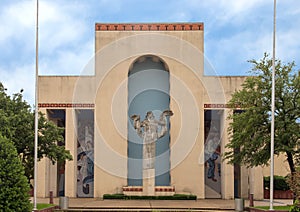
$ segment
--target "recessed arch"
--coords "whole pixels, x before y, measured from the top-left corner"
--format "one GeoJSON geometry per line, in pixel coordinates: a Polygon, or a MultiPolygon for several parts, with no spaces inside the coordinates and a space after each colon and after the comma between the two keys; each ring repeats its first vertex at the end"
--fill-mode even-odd
{"type": "MultiPolygon", "coordinates": [[[[132,124],[133,124],[130,116],[134,114],[140,115],[142,121],[148,111],[152,111],[156,119],[158,119],[160,115],[164,110],[169,109],[170,103],[170,78],[168,65],[160,57],[153,55],[143,55],[133,61],[128,71],[128,136],[127,134],[128,142],[128,149],[127,153],[128,159],[128,178],[127,182],[129,186],[141,186],[143,183],[143,139],[138,136],[132,124]]],[[[163,137],[157,140],[155,151],[155,186],[166,186],[170,185],[170,137],[169,132],[163,137]]]]}
{"type": "Polygon", "coordinates": [[[159,65],[164,69],[162,70],[169,71],[169,68],[167,64],[161,57],[154,55],[148,54],[150,55],[144,55],[137,58],[132,62],[129,68],[128,76],[129,75],[133,73],[129,73],[132,71],[134,66],[138,65],[146,61],[146,60],[150,60],[153,61],[153,64],[159,65]]]}

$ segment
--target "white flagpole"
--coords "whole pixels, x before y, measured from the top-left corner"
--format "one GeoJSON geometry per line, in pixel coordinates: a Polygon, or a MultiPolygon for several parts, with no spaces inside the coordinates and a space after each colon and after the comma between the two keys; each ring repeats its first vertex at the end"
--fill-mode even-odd
{"type": "Polygon", "coordinates": [[[272,67],[272,90],[271,109],[271,141],[270,164],[271,162],[270,171],[270,205],[269,210],[274,210],[273,207],[273,201],[274,181],[274,140],[275,120],[275,74],[275,53],[276,27],[276,0],[274,0],[274,8],[273,27],[273,48],[272,67]]]}
{"type": "Polygon", "coordinates": [[[37,161],[38,155],[38,20],[39,4],[39,0],[37,0],[36,9],[37,9],[36,18],[36,63],[35,82],[35,126],[34,153],[34,196],[33,200],[34,206],[33,211],[36,211],[37,209],[37,165],[38,159],[37,161]]]}

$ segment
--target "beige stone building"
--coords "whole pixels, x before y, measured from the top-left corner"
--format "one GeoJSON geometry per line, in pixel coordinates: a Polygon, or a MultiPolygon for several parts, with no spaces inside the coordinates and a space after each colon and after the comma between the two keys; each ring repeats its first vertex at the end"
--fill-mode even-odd
{"type": "MultiPolygon", "coordinates": [[[[200,198],[216,198],[231,199],[235,197],[247,197],[250,191],[257,200],[263,198],[263,175],[268,173],[263,168],[247,169],[243,167],[229,165],[220,158],[228,141],[228,123],[227,116],[230,111],[226,106],[233,92],[239,89],[246,77],[232,77],[206,76],[203,72],[213,70],[204,56],[204,23],[104,24],[95,24],[95,56],[88,65],[81,76],[39,76],[39,109],[60,126],[65,127],[65,146],[73,156],[73,161],[68,161],[64,164],[52,165],[49,160],[44,159],[38,163],[38,196],[47,197],[52,190],[55,196],[84,197],[101,197],[105,194],[123,193],[129,195],[152,195],[193,194],[200,198]],[[145,171],[143,164],[143,138],[138,137],[131,116],[136,113],[142,120],[148,111],[152,111],[157,121],[165,109],[173,110],[174,115],[167,118],[167,133],[155,142],[155,161],[153,171],[145,171]],[[205,156],[212,136],[218,141],[214,148],[220,154],[212,165],[205,156]],[[95,74],[85,75],[86,71],[90,73],[91,66],[95,74]]],[[[161,126],[157,125],[156,132],[161,131],[161,126]]]]}

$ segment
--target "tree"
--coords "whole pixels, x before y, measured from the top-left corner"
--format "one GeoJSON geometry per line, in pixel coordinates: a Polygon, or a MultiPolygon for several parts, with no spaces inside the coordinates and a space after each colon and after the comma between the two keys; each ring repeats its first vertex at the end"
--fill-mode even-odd
{"type": "MultiPolygon", "coordinates": [[[[230,101],[230,105],[234,108],[240,107],[243,112],[237,113],[233,111],[228,118],[232,120],[228,129],[230,134],[230,141],[227,146],[230,150],[224,153],[224,159],[228,159],[228,163],[234,163],[246,165],[250,167],[261,165],[267,165],[270,158],[270,152],[271,98],[272,68],[272,61],[266,53],[263,58],[259,61],[252,60],[249,62],[253,64],[252,72],[253,76],[246,79],[242,86],[242,89],[234,93],[230,101]]],[[[278,59],[275,63],[276,70],[275,108],[275,119],[274,154],[278,155],[282,153],[286,155],[291,173],[295,172],[295,163],[299,157],[299,150],[298,146],[300,141],[300,95],[299,91],[300,87],[300,80],[299,71],[294,71],[295,63],[282,64],[278,59]]]]}
{"type": "MultiPolygon", "coordinates": [[[[22,92],[14,94],[12,97],[6,94],[6,90],[0,82],[0,127],[0,133],[13,142],[21,159],[23,165],[25,169],[25,174],[29,180],[33,179],[34,157],[34,112],[26,101],[23,100],[22,92]]],[[[63,128],[58,127],[52,122],[47,120],[43,114],[39,112],[39,128],[38,157],[40,159],[47,156],[53,163],[73,159],[69,151],[65,150],[64,146],[56,145],[59,143],[64,143],[63,132],[63,128]]]]}
{"type": "Polygon", "coordinates": [[[13,212],[18,211],[20,212],[32,210],[29,198],[29,183],[24,173],[24,168],[19,158],[15,147],[12,142],[5,138],[0,134],[0,211],[13,212]]]}

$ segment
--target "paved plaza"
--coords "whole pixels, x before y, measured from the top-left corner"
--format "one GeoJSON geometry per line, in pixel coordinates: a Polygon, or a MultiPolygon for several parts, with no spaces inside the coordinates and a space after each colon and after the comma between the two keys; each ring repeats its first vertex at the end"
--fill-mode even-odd
{"type": "MultiPolygon", "coordinates": [[[[97,198],[68,198],[69,208],[75,209],[79,209],[85,211],[81,209],[99,211],[163,211],[224,211],[235,211],[235,200],[211,199],[189,200],[105,200],[97,198]]],[[[279,199],[274,201],[274,205],[287,205],[292,204],[292,200],[279,199]]],[[[257,200],[253,202],[255,206],[269,206],[269,200],[257,200]]],[[[39,203],[49,203],[49,198],[38,198],[37,201],[39,203]]],[[[59,205],[59,198],[54,198],[54,204],[59,205]]],[[[249,201],[245,199],[245,207],[249,207],[249,201]]]]}

